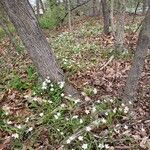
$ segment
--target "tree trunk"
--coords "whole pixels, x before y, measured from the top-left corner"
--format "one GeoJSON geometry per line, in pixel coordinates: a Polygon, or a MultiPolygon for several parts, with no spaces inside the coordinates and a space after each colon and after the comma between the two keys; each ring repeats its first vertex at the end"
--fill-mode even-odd
{"type": "Polygon", "coordinates": [[[44,5],[42,0],[38,0],[40,1],[41,8],[43,12],[44,14],[45,12],[45,10],[44,5]]]}
{"type": "Polygon", "coordinates": [[[108,1],[106,0],[101,0],[102,6],[103,17],[104,23],[104,32],[107,36],[109,33],[110,19],[110,12],[108,4],[108,1]]]}
{"type": "MultiPolygon", "coordinates": [[[[56,59],[53,52],[48,43],[40,27],[39,26],[37,19],[31,6],[28,1],[29,0],[1,0],[0,3],[5,10],[11,21],[14,25],[27,50],[29,55],[31,58],[33,62],[36,67],[39,74],[42,78],[44,80],[46,79],[45,78],[49,77],[51,81],[58,82],[64,81],[65,80],[63,72],[58,65],[56,61],[56,59]]],[[[72,95],[77,93],[76,92],[73,87],[67,85],[66,90],[67,93],[72,94],[72,95]],[[72,93],[68,92],[72,91],[72,93]]]]}
{"type": "Polygon", "coordinates": [[[71,16],[71,11],[70,4],[70,0],[67,0],[68,8],[68,23],[70,31],[72,31],[71,16]]]}
{"type": "Polygon", "coordinates": [[[143,24],[141,30],[139,34],[139,37],[135,54],[133,61],[133,63],[127,79],[127,80],[123,95],[123,100],[124,100],[127,105],[129,101],[133,101],[136,100],[136,91],[138,87],[138,83],[140,76],[141,75],[145,60],[146,56],[147,56],[148,48],[150,48],[150,8],[149,8],[145,18],[143,22],[143,24]]]}
{"type": "Polygon", "coordinates": [[[93,16],[97,15],[96,14],[96,0],[93,0],[93,16]]]}
{"type": "Polygon", "coordinates": [[[143,0],[143,14],[147,13],[146,12],[146,9],[148,5],[148,0],[143,0]]]}
{"type": "Polygon", "coordinates": [[[110,14],[111,26],[111,30],[114,37],[115,37],[115,31],[114,18],[114,0],[111,0],[111,2],[110,6],[111,4],[110,8],[111,6],[110,14]]]}
{"type": "Polygon", "coordinates": [[[117,0],[117,9],[116,22],[117,20],[116,29],[116,41],[115,45],[117,50],[120,51],[124,51],[125,47],[124,49],[124,28],[125,22],[124,24],[125,18],[125,0],[117,0]]]}
{"type": "Polygon", "coordinates": [[[40,4],[39,6],[40,3],[39,2],[41,1],[37,0],[36,1],[36,9],[37,17],[39,17],[40,13],[40,4]]]}

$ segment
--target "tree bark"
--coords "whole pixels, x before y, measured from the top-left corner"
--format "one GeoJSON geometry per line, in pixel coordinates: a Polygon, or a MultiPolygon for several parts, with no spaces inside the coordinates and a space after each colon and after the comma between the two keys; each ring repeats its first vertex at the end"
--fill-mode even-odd
{"type": "Polygon", "coordinates": [[[141,30],[139,34],[139,37],[135,54],[133,61],[133,63],[127,79],[126,85],[124,89],[123,98],[123,99],[127,105],[129,101],[133,101],[136,100],[136,91],[138,87],[138,83],[140,76],[141,75],[145,60],[146,56],[147,56],[148,48],[150,48],[150,8],[149,8],[145,18],[143,22],[141,30]]]}
{"type": "MultiPolygon", "coordinates": [[[[56,59],[53,52],[48,43],[40,27],[39,26],[37,19],[31,6],[28,1],[29,0],[0,0],[0,4],[5,10],[12,23],[13,23],[17,31],[25,46],[28,53],[37,69],[38,72],[44,81],[46,79],[45,78],[49,77],[51,81],[58,82],[64,81],[65,79],[63,71],[60,68],[56,61],[56,59]]],[[[76,92],[72,86],[68,85],[67,85],[66,89],[66,93],[74,95],[73,94],[73,92],[76,92]],[[72,90],[72,93],[67,92],[72,90]]]]}
{"type": "Polygon", "coordinates": [[[37,17],[41,16],[40,15],[40,3],[39,2],[41,1],[37,0],[36,1],[36,9],[37,17]]]}
{"type": "Polygon", "coordinates": [[[110,19],[110,10],[108,5],[108,1],[106,0],[101,0],[102,6],[103,18],[104,22],[103,20],[104,24],[104,32],[107,36],[109,33],[110,19]]]}
{"type": "Polygon", "coordinates": [[[117,21],[116,28],[116,41],[115,45],[117,50],[120,51],[124,51],[125,47],[124,49],[124,28],[125,22],[124,24],[125,18],[125,0],[117,0],[117,8],[116,23],[117,21]]]}
{"type": "Polygon", "coordinates": [[[93,0],[93,16],[97,15],[96,14],[96,0],[93,0]]]}
{"type": "Polygon", "coordinates": [[[111,26],[111,30],[114,37],[115,37],[115,31],[114,18],[114,0],[111,0],[111,2],[110,6],[111,4],[110,8],[111,6],[110,14],[111,26]]]}
{"type": "Polygon", "coordinates": [[[44,14],[45,12],[45,10],[44,5],[42,0],[38,0],[40,1],[41,8],[43,12],[44,14]]]}

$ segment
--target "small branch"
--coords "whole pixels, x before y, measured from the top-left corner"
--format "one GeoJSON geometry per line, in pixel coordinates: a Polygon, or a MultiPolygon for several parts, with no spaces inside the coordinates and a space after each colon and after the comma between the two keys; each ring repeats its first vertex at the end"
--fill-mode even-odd
{"type": "Polygon", "coordinates": [[[100,69],[101,70],[102,70],[114,59],[114,55],[112,55],[108,61],[104,64],[103,65],[100,69]]]}
{"type": "MultiPolygon", "coordinates": [[[[78,8],[79,7],[83,6],[84,5],[91,1],[92,0],[87,0],[87,1],[80,4],[70,10],[71,11],[72,11],[78,8]]],[[[67,17],[68,13],[68,11],[60,21],[61,23],[65,21],[63,20],[67,17]]]]}

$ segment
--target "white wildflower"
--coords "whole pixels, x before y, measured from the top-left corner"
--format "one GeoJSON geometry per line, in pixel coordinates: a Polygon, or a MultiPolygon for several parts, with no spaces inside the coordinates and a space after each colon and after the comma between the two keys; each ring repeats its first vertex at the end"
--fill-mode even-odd
{"type": "Polygon", "coordinates": [[[77,119],[78,117],[78,115],[76,115],[71,118],[73,119],[77,119]]]}
{"type": "Polygon", "coordinates": [[[87,128],[86,126],[86,131],[88,131],[88,132],[92,130],[90,126],[88,126],[87,128]]]}
{"type": "Polygon", "coordinates": [[[85,96],[86,96],[86,93],[85,92],[81,92],[82,95],[85,96]]]}
{"type": "Polygon", "coordinates": [[[64,135],[64,133],[62,132],[59,133],[62,135],[64,135]]]}
{"type": "Polygon", "coordinates": [[[100,100],[97,100],[97,103],[100,103],[100,100]]]}
{"type": "Polygon", "coordinates": [[[33,127],[30,127],[27,131],[27,132],[31,132],[33,129],[33,127]]]}
{"type": "Polygon", "coordinates": [[[129,101],[129,104],[132,105],[132,103],[133,102],[129,101]]]}
{"type": "Polygon", "coordinates": [[[60,129],[58,129],[56,130],[60,132],[60,129]]]}
{"type": "Polygon", "coordinates": [[[60,82],[58,83],[60,88],[62,89],[64,87],[65,83],[63,80],[62,82],[60,82]]]}
{"type": "Polygon", "coordinates": [[[110,99],[110,102],[113,103],[113,99],[110,99]]]}
{"type": "Polygon", "coordinates": [[[95,94],[97,94],[97,89],[95,87],[93,90],[94,95],[95,94]]]}
{"type": "Polygon", "coordinates": [[[20,125],[14,125],[19,129],[21,129],[23,127],[20,125]]]}
{"type": "Polygon", "coordinates": [[[119,111],[122,111],[124,109],[120,108],[119,107],[119,111]]]}
{"type": "Polygon", "coordinates": [[[64,93],[63,94],[62,92],[61,97],[64,97],[64,93]]]}
{"type": "Polygon", "coordinates": [[[91,111],[86,109],[85,112],[87,114],[91,113],[89,112],[91,111]]]}
{"type": "Polygon", "coordinates": [[[93,106],[92,111],[93,113],[96,112],[96,108],[97,107],[93,106]]]}
{"type": "Polygon", "coordinates": [[[102,149],[103,148],[105,147],[104,144],[100,143],[98,146],[98,148],[102,149]]]}
{"type": "Polygon", "coordinates": [[[145,130],[142,126],[141,131],[144,132],[145,132],[145,130]]]}
{"type": "Polygon", "coordinates": [[[54,87],[54,85],[52,84],[49,85],[52,87],[54,87]]]}
{"type": "Polygon", "coordinates": [[[57,114],[58,117],[62,115],[61,114],[59,111],[57,114]]]}
{"type": "Polygon", "coordinates": [[[15,133],[11,135],[13,136],[12,137],[16,138],[15,139],[19,138],[19,134],[15,133]]]}
{"type": "Polygon", "coordinates": [[[61,106],[63,108],[67,107],[66,106],[66,104],[62,103],[61,106]]]}
{"type": "Polygon", "coordinates": [[[128,113],[129,109],[127,106],[124,108],[124,113],[128,113]]]}
{"type": "Polygon", "coordinates": [[[101,119],[102,123],[106,123],[108,121],[104,118],[101,119]]]}
{"type": "Polygon", "coordinates": [[[7,123],[8,124],[12,124],[12,121],[7,120],[6,124],[7,123]]]}
{"type": "Polygon", "coordinates": [[[76,99],[78,100],[74,100],[75,104],[79,103],[80,101],[80,99],[76,99]]]}
{"type": "Polygon", "coordinates": [[[44,114],[45,113],[40,113],[39,115],[41,118],[44,114]]]}
{"type": "Polygon", "coordinates": [[[83,141],[83,136],[79,136],[78,139],[79,141],[83,141]]]}
{"type": "Polygon", "coordinates": [[[113,111],[113,113],[116,113],[117,109],[118,108],[114,108],[113,111]]]}
{"type": "Polygon", "coordinates": [[[111,147],[107,144],[105,144],[105,148],[108,149],[111,147]]]}
{"type": "Polygon", "coordinates": [[[50,91],[54,91],[54,88],[51,88],[50,91]]]}
{"type": "Polygon", "coordinates": [[[53,102],[50,100],[48,100],[48,103],[52,104],[53,102]]]}
{"type": "Polygon", "coordinates": [[[9,107],[5,105],[4,107],[3,105],[2,109],[5,111],[5,115],[11,114],[10,113],[10,107],[9,107]]]}
{"type": "Polygon", "coordinates": [[[50,83],[51,83],[50,79],[45,79],[45,82],[49,84],[50,83]]]}
{"type": "Polygon", "coordinates": [[[126,129],[127,131],[128,127],[127,124],[126,126],[125,124],[124,129],[126,129]]]}
{"type": "Polygon", "coordinates": [[[105,115],[108,116],[108,112],[105,112],[105,115]]]}
{"type": "Polygon", "coordinates": [[[69,139],[67,139],[66,143],[69,144],[71,143],[71,140],[69,139]]]}
{"type": "Polygon", "coordinates": [[[120,105],[123,107],[125,107],[125,104],[123,103],[120,105]]]}
{"type": "Polygon", "coordinates": [[[45,89],[47,89],[47,83],[45,81],[42,83],[42,87],[43,91],[45,89]]]}
{"type": "Polygon", "coordinates": [[[54,119],[55,117],[56,121],[59,117],[56,115],[54,115],[54,119]]]}
{"type": "Polygon", "coordinates": [[[83,149],[87,149],[88,148],[88,144],[83,144],[82,147],[83,149]]]}
{"type": "Polygon", "coordinates": [[[29,117],[27,117],[25,121],[26,122],[30,121],[29,120],[29,117]]]}
{"type": "Polygon", "coordinates": [[[38,101],[36,96],[35,98],[34,96],[33,101],[38,101]]]}
{"type": "Polygon", "coordinates": [[[83,122],[83,120],[81,119],[79,121],[81,125],[83,122]]]}

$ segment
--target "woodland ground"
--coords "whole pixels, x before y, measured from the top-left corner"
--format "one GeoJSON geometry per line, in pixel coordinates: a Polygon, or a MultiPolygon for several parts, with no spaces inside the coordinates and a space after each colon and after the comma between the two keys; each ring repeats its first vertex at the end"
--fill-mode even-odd
{"type": "Polygon", "coordinates": [[[130,117],[128,114],[128,109],[119,98],[126,80],[128,71],[129,71],[136,46],[137,36],[138,32],[134,32],[140,23],[142,16],[137,16],[133,24],[131,15],[126,17],[128,24],[125,25],[126,37],[125,44],[129,53],[117,53],[114,49],[114,39],[112,35],[106,36],[102,33],[102,20],[99,18],[85,18],[81,20],[74,21],[74,28],[72,32],[68,31],[68,26],[61,27],[52,31],[44,30],[46,36],[56,54],[58,60],[66,75],[69,80],[82,95],[80,100],[75,100],[70,96],[64,95],[63,90],[60,86],[53,83],[49,84],[49,88],[43,91],[38,81],[37,74],[19,39],[15,38],[18,44],[16,53],[10,45],[8,38],[3,39],[0,44],[1,62],[1,75],[0,124],[0,150],[9,149],[31,149],[43,150],[80,149],[86,149],[90,150],[101,149],[129,150],[150,149],[150,103],[150,56],[147,57],[137,93],[138,97],[138,101],[134,105],[134,116],[130,117]]]}

